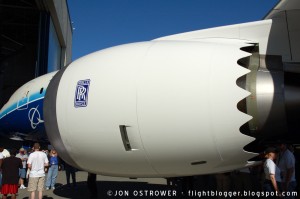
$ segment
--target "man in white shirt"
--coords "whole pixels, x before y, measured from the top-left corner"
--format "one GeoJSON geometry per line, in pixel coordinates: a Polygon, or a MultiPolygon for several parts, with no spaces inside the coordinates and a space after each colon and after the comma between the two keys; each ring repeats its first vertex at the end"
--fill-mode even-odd
{"type": "Polygon", "coordinates": [[[19,152],[16,156],[16,157],[21,159],[23,167],[21,169],[20,167],[19,174],[20,178],[19,182],[20,186],[20,189],[25,189],[26,187],[24,185],[24,181],[26,178],[26,163],[28,159],[28,155],[27,155],[25,150],[24,148],[20,148],[19,152]]]}
{"type": "Polygon", "coordinates": [[[264,166],[265,180],[263,186],[263,188],[265,192],[269,192],[269,194],[276,191],[276,196],[280,196],[281,195],[280,188],[281,183],[280,170],[274,162],[277,157],[277,153],[278,153],[277,149],[273,147],[270,147],[265,150],[265,155],[266,161],[264,162],[264,166]]]}
{"type": "Polygon", "coordinates": [[[30,170],[29,176],[28,191],[31,192],[30,197],[30,199],[35,199],[35,192],[37,189],[38,193],[38,199],[42,199],[42,192],[44,188],[45,180],[45,166],[49,166],[48,165],[49,162],[47,156],[44,152],[40,151],[40,147],[39,143],[35,143],[33,147],[34,151],[34,152],[29,155],[27,163],[30,170]]]}

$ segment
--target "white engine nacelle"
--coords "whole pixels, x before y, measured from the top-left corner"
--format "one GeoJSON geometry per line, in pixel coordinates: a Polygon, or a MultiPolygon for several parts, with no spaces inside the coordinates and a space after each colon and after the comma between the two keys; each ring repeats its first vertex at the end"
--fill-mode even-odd
{"type": "Polygon", "coordinates": [[[73,165],[95,173],[113,176],[146,177],[158,177],[185,176],[226,171],[252,164],[246,160],[256,155],[242,149],[255,139],[242,134],[239,129],[245,123],[249,121],[252,117],[238,110],[237,104],[251,93],[236,85],[237,79],[251,71],[242,67],[237,63],[238,59],[252,55],[239,49],[251,45],[242,40],[222,39],[205,39],[196,42],[182,41],[153,41],[119,46],[93,53],[76,61],[57,73],[50,83],[45,97],[44,110],[45,125],[49,140],[65,161],[73,165]]]}

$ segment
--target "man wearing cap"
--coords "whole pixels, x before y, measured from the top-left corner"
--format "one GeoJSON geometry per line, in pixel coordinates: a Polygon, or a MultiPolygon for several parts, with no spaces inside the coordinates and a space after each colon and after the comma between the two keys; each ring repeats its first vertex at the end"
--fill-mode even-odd
{"type": "MultiPolygon", "coordinates": [[[[265,150],[265,156],[266,160],[264,164],[264,169],[265,177],[264,186],[263,184],[264,191],[269,192],[269,193],[271,197],[271,192],[276,192],[276,196],[281,196],[280,187],[281,179],[280,174],[280,170],[274,162],[277,156],[278,150],[277,152],[276,148],[270,147],[265,150]]],[[[273,197],[271,198],[275,198],[277,197],[273,197]]]]}
{"type": "Polygon", "coordinates": [[[282,185],[283,191],[288,191],[290,196],[284,197],[287,198],[295,198],[292,196],[292,192],[296,191],[296,187],[297,185],[295,175],[295,158],[293,153],[288,149],[286,144],[281,143],[280,145],[279,143],[280,152],[279,156],[277,160],[278,167],[279,167],[281,171],[282,185]]]}
{"type": "Polygon", "coordinates": [[[19,151],[19,152],[16,156],[16,157],[21,159],[23,167],[22,165],[22,167],[19,171],[19,175],[20,179],[19,181],[20,185],[20,189],[26,189],[26,187],[24,185],[24,181],[26,178],[26,164],[28,157],[24,148],[20,148],[19,151]]]}

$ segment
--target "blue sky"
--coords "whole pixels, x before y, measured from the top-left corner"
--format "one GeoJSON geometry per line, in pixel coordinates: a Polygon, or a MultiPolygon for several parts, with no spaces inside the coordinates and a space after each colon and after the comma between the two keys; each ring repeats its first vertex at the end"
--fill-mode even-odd
{"type": "Polygon", "coordinates": [[[73,44],[72,51],[74,60],[80,57],[98,50],[121,44],[151,40],[163,36],[201,29],[225,25],[254,21],[262,19],[268,12],[279,0],[91,0],[87,1],[77,0],[68,0],[68,3],[71,19],[74,28],[73,33],[73,44]]]}

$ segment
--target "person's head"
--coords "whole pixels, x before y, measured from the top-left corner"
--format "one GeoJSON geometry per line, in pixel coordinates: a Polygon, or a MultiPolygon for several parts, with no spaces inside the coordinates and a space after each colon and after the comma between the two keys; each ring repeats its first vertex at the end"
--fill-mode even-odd
{"type": "Polygon", "coordinates": [[[293,145],[292,144],[288,144],[290,145],[287,145],[287,149],[293,153],[294,153],[294,149],[295,150],[293,145]]]}
{"type": "Polygon", "coordinates": [[[25,149],[24,148],[20,148],[19,151],[19,153],[23,155],[24,153],[25,155],[25,149]]]}
{"type": "Polygon", "coordinates": [[[12,156],[16,156],[17,152],[17,149],[14,148],[10,150],[10,155],[12,156]]]}
{"type": "Polygon", "coordinates": [[[57,156],[57,153],[55,149],[53,149],[50,151],[50,155],[53,156],[57,156]]]}
{"type": "Polygon", "coordinates": [[[3,152],[4,148],[1,144],[0,148],[0,152],[3,152]]]}
{"type": "Polygon", "coordinates": [[[278,147],[280,150],[281,151],[285,151],[287,149],[287,145],[284,143],[280,143],[279,142],[278,147]]]}
{"type": "Polygon", "coordinates": [[[33,148],[33,150],[37,151],[40,150],[40,144],[38,143],[34,143],[33,148]]]}
{"type": "Polygon", "coordinates": [[[278,151],[275,147],[268,147],[264,152],[266,158],[268,159],[272,159],[272,160],[276,159],[278,151]]]}

